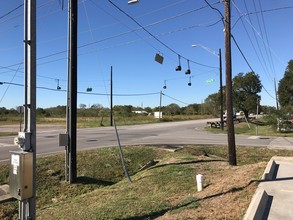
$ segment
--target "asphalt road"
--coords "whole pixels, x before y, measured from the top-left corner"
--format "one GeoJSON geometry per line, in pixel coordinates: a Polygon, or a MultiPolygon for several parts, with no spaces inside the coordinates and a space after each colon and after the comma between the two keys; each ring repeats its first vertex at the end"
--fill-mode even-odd
{"type": "MultiPolygon", "coordinates": [[[[191,120],[193,121],[173,122],[141,125],[125,126],[119,126],[118,130],[120,141],[123,146],[128,145],[137,145],[141,144],[154,145],[183,145],[187,144],[200,145],[227,145],[227,135],[221,134],[213,134],[203,130],[208,120],[191,120]]],[[[77,129],[77,150],[97,148],[102,147],[117,146],[117,140],[114,127],[100,127],[94,128],[77,129]]],[[[64,151],[64,147],[59,147],[59,133],[63,133],[66,131],[60,128],[56,129],[48,127],[37,129],[37,155],[45,155],[64,151]]],[[[253,136],[248,136],[240,135],[236,137],[236,146],[253,146],[266,147],[275,139],[270,137],[264,138],[257,138],[253,136]]],[[[19,148],[13,145],[14,136],[9,136],[7,137],[0,137],[0,162],[9,160],[11,150],[16,150],[19,148]]],[[[15,131],[18,131],[18,127],[15,125],[15,131]]]]}

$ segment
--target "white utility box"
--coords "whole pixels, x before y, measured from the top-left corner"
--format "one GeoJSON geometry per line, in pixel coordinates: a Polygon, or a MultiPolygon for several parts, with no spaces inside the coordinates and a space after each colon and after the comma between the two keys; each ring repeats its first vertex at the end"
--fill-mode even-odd
{"type": "Polygon", "coordinates": [[[10,165],[9,184],[9,189],[11,196],[19,200],[24,200],[32,197],[33,195],[33,154],[32,152],[20,151],[11,151],[10,165]]]}

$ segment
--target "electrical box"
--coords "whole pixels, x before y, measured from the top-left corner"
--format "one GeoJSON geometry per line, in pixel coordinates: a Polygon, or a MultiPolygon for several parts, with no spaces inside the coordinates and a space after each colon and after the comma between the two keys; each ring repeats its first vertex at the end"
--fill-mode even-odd
{"type": "Polygon", "coordinates": [[[66,133],[60,133],[59,136],[59,146],[68,146],[68,134],[66,133]]]}
{"type": "Polygon", "coordinates": [[[18,132],[18,137],[15,137],[14,140],[14,144],[19,146],[19,148],[23,149],[21,150],[27,151],[31,149],[30,142],[31,133],[29,132],[18,132]]]}
{"type": "Polygon", "coordinates": [[[20,151],[11,151],[10,165],[9,184],[9,189],[11,196],[19,200],[24,200],[32,197],[33,195],[33,154],[32,152],[20,151]]]}

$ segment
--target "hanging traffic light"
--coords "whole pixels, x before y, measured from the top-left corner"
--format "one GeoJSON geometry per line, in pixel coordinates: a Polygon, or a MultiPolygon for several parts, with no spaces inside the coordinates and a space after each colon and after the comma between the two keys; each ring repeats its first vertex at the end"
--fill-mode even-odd
{"type": "Polygon", "coordinates": [[[89,86],[86,90],[86,92],[92,92],[92,88],[90,87],[89,86]]]}
{"type": "Polygon", "coordinates": [[[57,90],[60,90],[61,88],[59,84],[59,79],[56,79],[57,83],[57,90]]]}
{"type": "Polygon", "coordinates": [[[191,73],[189,62],[189,60],[187,60],[188,66],[188,68],[185,72],[186,76],[187,75],[191,73]]]}
{"type": "Polygon", "coordinates": [[[177,66],[175,70],[177,71],[181,71],[181,59],[180,61],[181,57],[178,53],[178,55],[179,65],[177,66]]]}
{"type": "Polygon", "coordinates": [[[167,88],[166,84],[166,80],[164,80],[164,84],[163,89],[166,89],[167,88]]]}

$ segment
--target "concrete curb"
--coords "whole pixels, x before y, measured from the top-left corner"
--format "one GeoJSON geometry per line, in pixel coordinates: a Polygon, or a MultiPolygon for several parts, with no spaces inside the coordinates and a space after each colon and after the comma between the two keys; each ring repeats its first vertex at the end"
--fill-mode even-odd
{"type": "Polygon", "coordinates": [[[2,203],[13,200],[15,199],[9,194],[9,185],[7,184],[3,185],[1,185],[0,188],[0,203],[2,203]]]}
{"type": "Polygon", "coordinates": [[[263,215],[264,215],[269,198],[269,197],[265,190],[258,188],[256,192],[253,197],[252,201],[251,202],[243,219],[244,220],[258,220],[263,219],[263,215]]]}
{"type": "MultiPolygon", "coordinates": [[[[260,188],[257,188],[257,189],[248,208],[244,217],[244,220],[256,220],[263,219],[264,214],[269,200],[269,196],[265,190],[260,188]]],[[[275,161],[275,157],[272,157],[268,163],[262,176],[262,180],[267,180],[269,181],[274,179],[278,168],[278,164],[275,161]]]]}
{"type": "Polygon", "coordinates": [[[277,170],[278,166],[276,162],[275,161],[274,157],[272,157],[267,165],[262,177],[262,180],[273,180],[275,178],[275,174],[277,170]]]}

